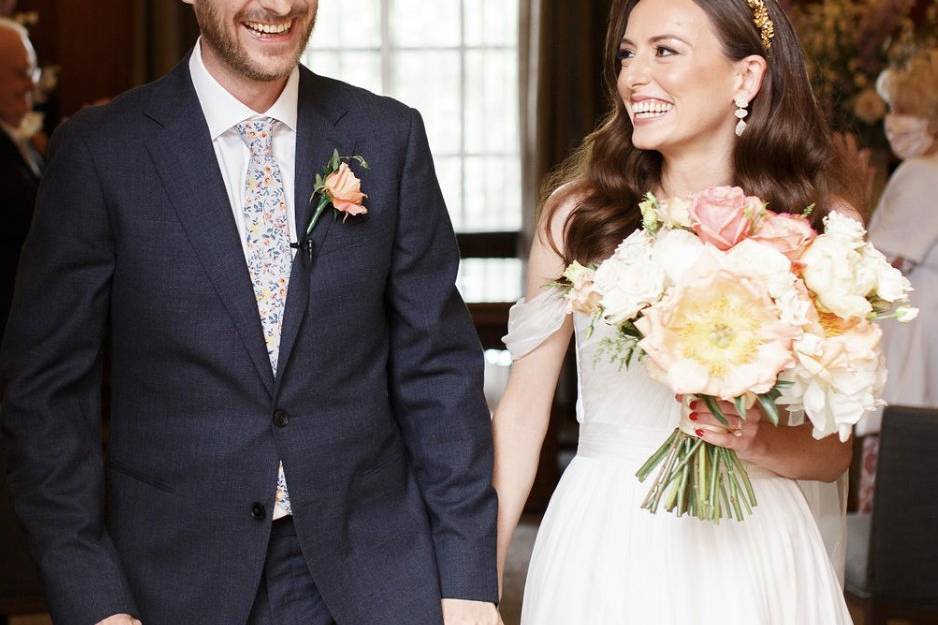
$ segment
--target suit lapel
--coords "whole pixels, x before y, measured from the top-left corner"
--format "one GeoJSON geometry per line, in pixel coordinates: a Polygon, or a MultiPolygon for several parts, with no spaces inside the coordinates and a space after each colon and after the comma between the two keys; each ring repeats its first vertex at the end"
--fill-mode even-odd
{"type": "MultiPolygon", "coordinates": [[[[330,93],[330,84],[301,66],[297,126],[295,178],[295,212],[298,237],[302,241],[313,210],[310,201],[315,175],[321,171],[337,148],[342,155],[350,155],[355,147],[354,141],[336,127],[346,111],[340,100],[330,93]]],[[[313,251],[312,262],[307,264],[304,260],[305,251],[300,250],[294,259],[284,315],[279,353],[280,372],[275,383],[275,398],[284,372],[289,365],[294,346],[308,309],[309,287],[323,269],[318,262],[318,255],[334,221],[331,209],[327,209],[310,236],[313,251]]]]}
{"type": "Polygon", "coordinates": [[[147,147],[168,196],[196,254],[233,321],[240,338],[268,392],[273,394],[273,376],[252,284],[226,189],[218,165],[206,121],[190,78],[187,58],[163,80],[161,87],[151,102],[147,115],[163,126],[162,132],[147,142],[147,147]]]}

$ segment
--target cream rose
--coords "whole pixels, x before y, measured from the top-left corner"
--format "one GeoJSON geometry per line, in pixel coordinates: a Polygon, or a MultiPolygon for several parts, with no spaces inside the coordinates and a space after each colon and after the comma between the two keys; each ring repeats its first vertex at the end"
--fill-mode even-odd
{"type": "Polygon", "coordinates": [[[682,228],[691,228],[692,224],[691,220],[690,211],[691,202],[687,199],[675,197],[676,198],[670,198],[659,203],[658,212],[661,220],[664,226],[669,229],[682,228]]]}
{"type": "Polygon", "coordinates": [[[641,309],[655,302],[660,298],[665,286],[665,274],[662,268],[652,261],[652,248],[650,239],[644,231],[636,231],[619,246],[614,254],[597,268],[595,275],[593,289],[600,294],[604,320],[613,325],[618,325],[635,317],[641,309]]]}
{"type": "Polygon", "coordinates": [[[675,284],[681,280],[685,272],[699,263],[705,255],[713,257],[719,252],[709,248],[714,253],[709,255],[708,248],[694,234],[685,230],[669,230],[661,233],[655,241],[652,256],[654,263],[662,268],[668,278],[668,284],[675,284]]]}
{"type": "Polygon", "coordinates": [[[815,294],[819,303],[827,310],[844,319],[865,317],[873,310],[868,298],[877,286],[877,274],[870,269],[863,256],[855,247],[852,239],[834,235],[826,234],[816,238],[800,259],[804,281],[809,290],[815,294]]]}

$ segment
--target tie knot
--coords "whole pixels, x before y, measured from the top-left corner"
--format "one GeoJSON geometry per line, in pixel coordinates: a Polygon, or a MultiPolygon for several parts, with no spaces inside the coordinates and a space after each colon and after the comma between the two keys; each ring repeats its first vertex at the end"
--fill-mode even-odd
{"type": "Polygon", "coordinates": [[[263,156],[272,154],[272,130],[276,120],[269,117],[250,120],[239,123],[237,127],[239,134],[253,155],[263,156]]]}

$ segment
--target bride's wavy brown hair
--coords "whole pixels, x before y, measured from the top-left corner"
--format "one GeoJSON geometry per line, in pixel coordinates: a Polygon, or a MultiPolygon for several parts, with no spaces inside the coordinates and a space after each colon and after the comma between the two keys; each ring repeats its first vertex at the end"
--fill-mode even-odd
{"type": "MultiPolygon", "coordinates": [[[[753,22],[753,11],[744,0],[694,0],[708,15],[727,57],[735,62],[751,55],[763,55],[768,63],[761,88],[750,104],[747,130],[736,142],[733,158],[734,184],[766,201],[775,212],[801,212],[811,204],[817,205],[813,219],[818,222],[830,208],[832,163],[835,159],[829,128],[811,90],[802,49],[792,26],[776,0],[764,0],[776,32],[768,54],[762,47],[760,32],[753,22]]],[[[662,158],[659,152],[635,148],[631,140],[633,126],[616,86],[620,65],[616,57],[631,13],[640,0],[618,0],[613,3],[605,45],[604,82],[614,108],[571,157],[546,183],[543,201],[547,224],[570,196],[578,200],[563,226],[563,248],[550,236],[550,245],[569,263],[576,259],[583,264],[607,257],[642,221],[637,207],[643,194],[660,184],[662,158]]]]}

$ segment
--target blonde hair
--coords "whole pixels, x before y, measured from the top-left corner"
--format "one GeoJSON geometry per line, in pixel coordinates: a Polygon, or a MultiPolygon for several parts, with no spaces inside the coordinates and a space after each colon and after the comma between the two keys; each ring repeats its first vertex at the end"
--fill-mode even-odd
{"type": "Polygon", "coordinates": [[[893,112],[929,119],[931,132],[938,132],[938,48],[918,52],[902,65],[891,67],[882,72],[877,80],[876,87],[879,94],[890,106],[893,112]]]}

